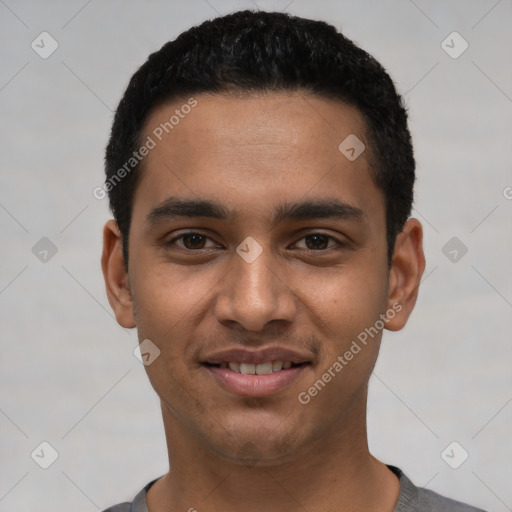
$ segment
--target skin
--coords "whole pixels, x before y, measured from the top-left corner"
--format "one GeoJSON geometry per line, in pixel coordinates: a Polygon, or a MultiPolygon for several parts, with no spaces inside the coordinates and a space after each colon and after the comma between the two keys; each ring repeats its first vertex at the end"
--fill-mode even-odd
{"type": "MultiPolygon", "coordinates": [[[[146,156],[143,175],[135,194],[129,238],[129,271],[125,271],[119,230],[113,219],[105,225],[102,263],[108,297],[120,326],[138,329],[139,340],[150,339],[162,353],[146,369],[151,383],[161,400],[171,470],[151,487],[147,499],[150,512],[194,509],[211,512],[232,510],[261,511],[392,511],[400,491],[397,477],[368,451],[366,421],[368,382],[378,355],[381,331],[305,406],[296,397],[309,389],[365,329],[375,324],[381,314],[399,304],[402,309],[385,325],[388,330],[402,329],[415,304],[425,261],[422,246],[422,224],[410,218],[396,240],[391,268],[387,264],[384,196],[371,179],[369,168],[369,148],[361,115],[356,109],[342,103],[296,92],[259,95],[196,95],[198,105],[146,156]],[[296,348],[309,356],[310,363],[293,383],[273,395],[262,397],[239,396],[222,389],[200,363],[213,351],[235,347],[265,347],[273,345],[296,348]],[[284,219],[275,225],[271,222],[272,212],[283,203],[327,199],[343,202],[364,212],[359,218],[284,219]],[[169,198],[218,201],[234,214],[227,220],[203,217],[159,218],[158,222],[147,222],[149,213],[169,198]],[[337,148],[349,134],[355,134],[368,148],[352,163],[337,148]],[[248,235],[256,239],[264,252],[249,264],[235,250],[248,235]],[[188,229],[206,237],[178,239],[188,229]]],[[[149,117],[141,141],[185,103],[186,99],[157,107],[149,117]]]]}

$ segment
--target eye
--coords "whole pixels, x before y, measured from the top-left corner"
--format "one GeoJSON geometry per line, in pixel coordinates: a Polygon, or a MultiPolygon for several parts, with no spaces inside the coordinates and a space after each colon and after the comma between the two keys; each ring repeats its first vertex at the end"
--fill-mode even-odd
{"type": "Polygon", "coordinates": [[[331,236],[325,234],[319,233],[314,233],[305,236],[298,242],[294,245],[300,244],[301,240],[305,242],[303,246],[299,248],[315,251],[320,251],[330,249],[336,246],[344,246],[344,244],[340,242],[331,236]]]}
{"type": "MultiPolygon", "coordinates": [[[[189,232],[187,233],[182,233],[165,244],[169,246],[175,246],[190,251],[218,248],[219,246],[210,238],[206,235],[198,232],[189,232]]],[[[328,234],[320,233],[312,233],[301,238],[294,246],[296,248],[319,252],[324,251],[338,247],[343,247],[346,245],[328,234]]]]}
{"type": "Polygon", "coordinates": [[[176,245],[181,248],[189,250],[198,250],[211,248],[218,247],[210,238],[203,234],[195,232],[190,232],[188,233],[184,233],[167,242],[167,245],[176,245]],[[207,246],[207,241],[209,241],[211,245],[207,246]]]}

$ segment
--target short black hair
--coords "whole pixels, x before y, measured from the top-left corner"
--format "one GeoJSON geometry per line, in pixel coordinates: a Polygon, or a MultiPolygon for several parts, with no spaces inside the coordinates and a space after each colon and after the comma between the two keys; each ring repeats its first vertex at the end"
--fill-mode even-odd
{"type": "Polygon", "coordinates": [[[322,98],[338,100],[357,108],[365,121],[371,159],[371,176],[385,197],[388,261],[390,265],[396,237],[411,214],[415,176],[415,163],[411,139],[407,124],[407,113],[401,97],[397,92],[391,79],[381,64],[326,22],[301,18],[284,13],[244,10],[206,21],[189,29],[151,55],[132,77],[116,112],[106,153],[106,175],[105,190],[109,193],[110,207],[122,235],[125,264],[128,269],[128,241],[134,193],[142,172],[142,162],[133,158],[142,145],[141,136],[150,113],[163,103],[201,93],[302,91],[322,98]]]}

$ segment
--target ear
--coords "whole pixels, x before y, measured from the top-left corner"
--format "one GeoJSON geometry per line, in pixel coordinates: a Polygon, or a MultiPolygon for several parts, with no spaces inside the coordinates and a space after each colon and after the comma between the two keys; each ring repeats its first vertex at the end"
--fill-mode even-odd
{"type": "Polygon", "coordinates": [[[385,328],[391,331],[398,331],[404,327],[416,303],[420,283],[425,267],[425,258],[422,245],[423,239],[423,232],[421,223],[416,219],[411,218],[405,223],[403,231],[398,234],[395,244],[389,277],[388,310],[392,310],[396,313],[393,318],[388,317],[385,328]]]}
{"type": "Polygon", "coordinates": [[[133,304],[128,273],[125,268],[125,265],[122,248],[122,235],[115,221],[110,219],[105,225],[103,232],[103,251],[101,261],[108,299],[116,317],[117,322],[124,328],[132,328],[136,326],[133,308],[133,304]]]}

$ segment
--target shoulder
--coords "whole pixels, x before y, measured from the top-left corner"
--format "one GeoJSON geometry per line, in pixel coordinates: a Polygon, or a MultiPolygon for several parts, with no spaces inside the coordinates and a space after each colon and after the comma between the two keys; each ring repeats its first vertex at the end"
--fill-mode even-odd
{"type": "Polygon", "coordinates": [[[135,497],[132,502],[125,502],[115,505],[104,510],[103,512],[148,512],[146,498],[148,489],[159,479],[157,478],[148,483],[135,497]]]}
{"type": "Polygon", "coordinates": [[[418,488],[418,495],[419,511],[432,511],[439,512],[443,511],[450,512],[484,512],[483,510],[458,501],[442,496],[430,490],[418,488]]]}
{"type": "Polygon", "coordinates": [[[389,469],[396,474],[400,482],[400,491],[398,499],[393,512],[486,512],[481,509],[469,505],[443,496],[433,491],[415,486],[403,472],[397,467],[388,465],[389,469]]]}
{"type": "Polygon", "coordinates": [[[118,504],[108,508],[103,511],[104,512],[131,512],[131,503],[127,502],[119,504],[118,504]]]}

